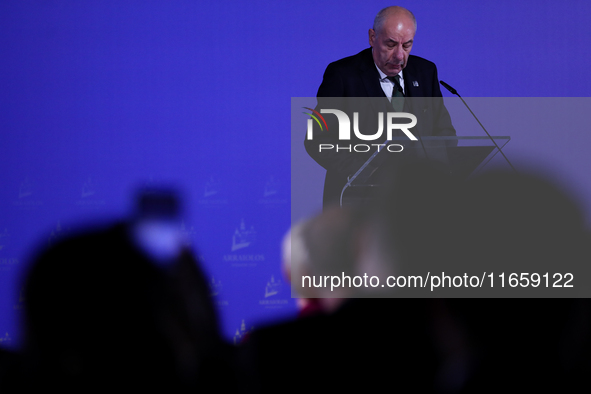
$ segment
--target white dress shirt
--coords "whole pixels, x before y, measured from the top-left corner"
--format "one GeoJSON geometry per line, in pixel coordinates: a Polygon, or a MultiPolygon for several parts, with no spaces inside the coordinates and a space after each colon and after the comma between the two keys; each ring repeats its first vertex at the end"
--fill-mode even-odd
{"type": "MultiPolygon", "coordinates": [[[[381,87],[388,100],[391,101],[393,90],[395,83],[389,80],[387,75],[382,72],[376,64],[376,69],[378,70],[380,77],[380,81],[381,87]]],[[[398,74],[400,77],[400,83],[403,93],[405,93],[403,75],[401,70],[398,74]]]]}

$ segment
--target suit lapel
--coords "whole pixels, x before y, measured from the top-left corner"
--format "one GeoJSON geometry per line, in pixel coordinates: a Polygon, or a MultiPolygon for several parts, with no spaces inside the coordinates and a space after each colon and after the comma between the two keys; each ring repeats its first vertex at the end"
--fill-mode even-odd
{"type": "MultiPolygon", "coordinates": [[[[403,71],[403,75],[405,87],[405,96],[408,98],[417,97],[421,97],[420,91],[421,87],[420,87],[412,59],[410,55],[407,64],[403,71]]],[[[410,99],[405,100],[404,111],[407,112],[412,113],[416,115],[416,109],[414,106],[416,100],[410,99]]]]}
{"type": "Polygon", "coordinates": [[[421,84],[427,83],[424,77],[424,74],[421,69],[417,67],[416,63],[414,59],[415,57],[411,55],[408,60],[407,65],[403,72],[404,76],[405,88],[405,95],[409,97],[431,97],[432,95],[428,85],[421,86],[421,84]]]}
{"type": "Polygon", "coordinates": [[[412,64],[410,55],[409,57],[407,65],[403,71],[403,74],[405,86],[405,96],[410,97],[417,97],[418,82],[412,64]]]}
{"type": "Polygon", "coordinates": [[[363,60],[360,64],[360,75],[362,79],[364,85],[367,92],[367,97],[386,97],[381,87],[379,80],[379,74],[374,63],[370,47],[365,54],[364,52],[363,60]]]}

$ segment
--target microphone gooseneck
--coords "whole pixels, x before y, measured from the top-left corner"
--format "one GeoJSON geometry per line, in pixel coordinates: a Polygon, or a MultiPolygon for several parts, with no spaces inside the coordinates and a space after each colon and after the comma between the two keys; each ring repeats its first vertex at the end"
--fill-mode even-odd
{"type": "Polygon", "coordinates": [[[502,155],[514,172],[518,172],[514,167],[506,156],[496,142],[489,133],[468,105],[455,89],[448,84],[441,80],[440,79],[440,84],[444,87],[451,93],[458,96],[462,101],[479,124],[498,150],[502,155]]]}

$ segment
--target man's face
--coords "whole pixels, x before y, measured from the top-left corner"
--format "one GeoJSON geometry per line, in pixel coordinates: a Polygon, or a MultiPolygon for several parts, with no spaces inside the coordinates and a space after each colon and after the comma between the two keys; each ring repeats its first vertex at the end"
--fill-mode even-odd
{"type": "Polygon", "coordinates": [[[403,14],[394,14],[387,17],[379,31],[369,30],[369,40],[370,44],[373,49],[373,59],[378,68],[388,76],[395,76],[406,66],[409,54],[412,48],[415,32],[415,26],[411,17],[403,14]]]}

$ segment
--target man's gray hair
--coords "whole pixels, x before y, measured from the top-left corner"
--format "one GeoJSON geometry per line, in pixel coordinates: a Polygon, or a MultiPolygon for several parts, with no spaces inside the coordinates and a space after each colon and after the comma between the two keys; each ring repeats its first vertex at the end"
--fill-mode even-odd
{"type": "Polygon", "coordinates": [[[374,20],[373,29],[377,34],[381,29],[383,25],[385,20],[390,14],[395,13],[406,13],[412,18],[415,28],[416,32],[417,25],[416,18],[412,12],[402,7],[398,6],[391,6],[383,9],[379,11],[374,20]]]}

